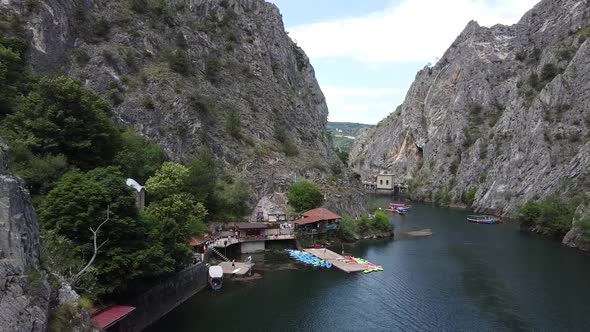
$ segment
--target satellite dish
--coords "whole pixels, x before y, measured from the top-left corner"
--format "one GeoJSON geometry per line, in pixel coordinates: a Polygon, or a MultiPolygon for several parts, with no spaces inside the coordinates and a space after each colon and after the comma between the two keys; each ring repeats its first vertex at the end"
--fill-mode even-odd
{"type": "Polygon", "coordinates": [[[140,185],[138,182],[130,178],[129,177],[126,181],[126,185],[134,189],[138,192],[141,192],[142,189],[145,189],[145,187],[140,185]]]}

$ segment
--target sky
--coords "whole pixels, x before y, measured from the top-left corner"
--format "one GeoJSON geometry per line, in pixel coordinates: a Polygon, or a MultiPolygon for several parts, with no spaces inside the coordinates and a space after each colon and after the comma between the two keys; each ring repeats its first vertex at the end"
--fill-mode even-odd
{"type": "Polygon", "coordinates": [[[406,92],[413,81],[418,70],[430,63],[435,63],[461,32],[470,20],[476,20],[480,25],[491,26],[498,23],[505,24],[515,24],[524,13],[533,7],[539,0],[322,0],[266,0],[276,4],[282,13],[286,28],[290,36],[309,56],[330,111],[329,121],[356,122],[374,124],[384,118],[403,102],[406,92]]]}

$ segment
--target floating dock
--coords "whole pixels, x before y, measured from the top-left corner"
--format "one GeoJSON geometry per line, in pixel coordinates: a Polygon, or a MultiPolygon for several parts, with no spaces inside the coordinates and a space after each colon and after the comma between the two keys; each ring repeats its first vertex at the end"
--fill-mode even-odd
{"type": "Polygon", "coordinates": [[[322,259],[331,263],[335,267],[343,271],[348,273],[355,272],[359,272],[363,271],[367,269],[366,265],[359,264],[348,259],[343,256],[325,248],[319,249],[304,249],[304,251],[312,254],[322,259]]]}
{"type": "Polygon", "coordinates": [[[224,276],[225,275],[232,275],[243,276],[249,273],[252,268],[254,265],[254,263],[250,263],[238,262],[233,263],[236,266],[232,266],[232,263],[233,262],[222,262],[218,265],[222,267],[224,276]]]}

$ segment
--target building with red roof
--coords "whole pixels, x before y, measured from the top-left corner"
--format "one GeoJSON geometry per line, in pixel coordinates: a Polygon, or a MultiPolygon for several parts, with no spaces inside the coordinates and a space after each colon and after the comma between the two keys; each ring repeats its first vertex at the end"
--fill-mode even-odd
{"type": "Polygon", "coordinates": [[[91,320],[94,325],[102,330],[107,330],[113,327],[127,316],[136,309],[135,307],[118,305],[113,306],[101,311],[97,314],[92,316],[91,320]]]}
{"type": "Polygon", "coordinates": [[[302,218],[294,222],[298,230],[304,233],[312,234],[317,233],[323,233],[331,230],[335,230],[338,228],[338,224],[342,217],[335,213],[327,209],[323,208],[318,208],[303,213],[302,218]]]}

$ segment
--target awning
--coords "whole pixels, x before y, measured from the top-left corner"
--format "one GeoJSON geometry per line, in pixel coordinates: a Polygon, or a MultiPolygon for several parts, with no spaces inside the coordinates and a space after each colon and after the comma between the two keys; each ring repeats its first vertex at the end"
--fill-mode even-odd
{"type": "Polygon", "coordinates": [[[113,325],[122,319],[134,310],[136,309],[135,307],[118,305],[116,305],[102,311],[96,315],[91,318],[91,321],[98,327],[103,330],[113,325]]]}
{"type": "Polygon", "coordinates": [[[241,224],[237,224],[237,228],[241,230],[258,229],[264,229],[268,228],[268,225],[264,223],[239,223],[241,224]]]}

